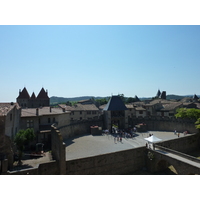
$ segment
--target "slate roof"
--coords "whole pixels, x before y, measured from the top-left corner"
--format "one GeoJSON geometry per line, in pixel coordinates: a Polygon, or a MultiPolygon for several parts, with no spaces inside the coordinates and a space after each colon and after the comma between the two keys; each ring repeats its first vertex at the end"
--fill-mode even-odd
{"type": "Polygon", "coordinates": [[[193,97],[194,100],[198,100],[199,98],[195,93],[193,97]]]}
{"type": "Polygon", "coordinates": [[[112,96],[107,104],[104,108],[103,110],[108,111],[118,111],[127,110],[127,108],[120,97],[121,96],[112,96]]]}
{"type": "Polygon", "coordinates": [[[32,99],[36,99],[35,93],[33,91],[31,98],[32,99]]]}
{"type": "Polygon", "coordinates": [[[20,99],[29,99],[30,97],[28,92],[25,86],[23,90],[22,90],[17,98],[20,99]]]}
{"type": "Polygon", "coordinates": [[[49,99],[49,96],[48,98],[47,92],[45,92],[44,88],[42,88],[37,97],[39,99],[49,99]]]}

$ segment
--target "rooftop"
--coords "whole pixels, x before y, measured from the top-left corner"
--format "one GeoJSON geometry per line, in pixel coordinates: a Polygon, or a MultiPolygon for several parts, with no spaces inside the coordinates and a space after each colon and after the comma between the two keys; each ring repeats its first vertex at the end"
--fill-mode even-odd
{"type": "Polygon", "coordinates": [[[120,97],[121,96],[112,96],[107,104],[104,108],[105,111],[118,111],[127,110],[127,108],[120,97]]]}
{"type": "MultiPolygon", "coordinates": [[[[22,109],[21,113],[21,117],[32,117],[39,116],[50,115],[54,115],[63,114],[64,113],[62,108],[57,108],[45,107],[41,107],[43,108],[28,108],[22,109]],[[38,109],[38,116],[37,113],[37,109],[38,109]]],[[[65,112],[66,114],[66,111],[65,112]]]]}
{"type": "Polygon", "coordinates": [[[68,111],[96,111],[100,110],[95,106],[97,105],[91,104],[81,104],[79,103],[73,106],[69,106],[65,104],[59,104],[59,107],[63,108],[68,111]]]}
{"type": "Polygon", "coordinates": [[[0,116],[4,116],[8,114],[7,113],[11,110],[12,110],[16,105],[18,109],[19,107],[17,103],[0,103],[0,116]]]}

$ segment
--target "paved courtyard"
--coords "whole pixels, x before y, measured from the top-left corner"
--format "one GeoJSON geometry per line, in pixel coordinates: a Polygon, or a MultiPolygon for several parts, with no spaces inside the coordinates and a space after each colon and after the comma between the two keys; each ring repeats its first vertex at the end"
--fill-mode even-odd
{"type": "MultiPolygon", "coordinates": [[[[113,135],[90,135],[92,134],[78,136],[70,138],[64,141],[66,145],[66,160],[70,160],[98,155],[125,150],[134,148],[142,146],[145,146],[146,142],[145,138],[149,136],[149,134],[152,134],[157,137],[163,140],[167,140],[177,138],[178,136],[173,134],[175,133],[173,132],[150,131],[149,132],[141,133],[137,133],[134,138],[126,138],[128,139],[122,138],[122,142],[118,141],[115,141],[113,135]]],[[[23,164],[24,165],[20,167],[15,165],[18,163],[16,161],[14,165],[14,170],[16,170],[24,168],[37,167],[38,165],[39,164],[51,161],[52,160],[51,155],[48,151],[47,153],[46,151],[45,156],[39,158],[33,159],[22,159],[23,164]]],[[[184,137],[184,134],[180,133],[180,137],[184,137]]]]}
{"type": "MultiPolygon", "coordinates": [[[[100,135],[96,136],[91,134],[70,138],[64,141],[66,145],[66,160],[72,160],[74,159],[86,157],[98,155],[114,152],[124,150],[131,149],[136,147],[145,146],[145,145],[147,141],[143,139],[147,137],[151,134],[163,140],[167,140],[176,138],[179,137],[173,133],[175,132],[148,131],[150,132],[141,133],[137,133],[135,137],[126,139],[124,138],[123,137],[122,142],[114,141],[114,139],[113,135],[100,135]]],[[[185,136],[181,133],[180,132],[180,137],[184,137],[185,136]]]]}

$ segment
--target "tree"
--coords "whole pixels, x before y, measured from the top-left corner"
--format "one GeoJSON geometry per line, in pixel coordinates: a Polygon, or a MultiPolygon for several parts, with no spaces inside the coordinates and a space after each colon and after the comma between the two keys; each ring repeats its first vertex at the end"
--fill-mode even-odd
{"type": "Polygon", "coordinates": [[[136,99],[132,97],[129,97],[126,102],[127,103],[131,103],[136,102],[136,99]]]}
{"type": "Polygon", "coordinates": [[[21,164],[22,155],[24,148],[24,146],[34,139],[35,137],[34,130],[30,128],[29,128],[25,130],[20,130],[16,135],[14,139],[14,142],[16,145],[18,152],[19,159],[18,164],[21,164]]]}
{"type": "Polygon", "coordinates": [[[196,121],[199,117],[200,119],[200,109],[190,108],[192,109],[184,108],[180,108],[178,109],[177,110],[175,116],[176,118],[180,118],[178,117],[183,118],[196,119],[196,121]]]}
{"type": "Polygon", "coordinates": [[[178,110],[177,108],[177,113],[175,115],[176,118],[186,118],[198,120],[195,123],[195,127],[198,129],[200,129],[200,109],[190,108],[192,109],[183,108],[179,108],[178,110]]]}

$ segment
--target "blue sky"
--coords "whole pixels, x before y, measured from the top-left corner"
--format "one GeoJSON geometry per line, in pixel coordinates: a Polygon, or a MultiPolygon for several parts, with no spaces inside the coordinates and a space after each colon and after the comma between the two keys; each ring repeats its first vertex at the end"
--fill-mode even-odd
{"type": "Polygon", "coordinates": [[[138,25],[106,26],[72,26],[68,25],[60,26],[6,26],[0,25],[0,67],[1,71],[0,88],[1,93],[0,98],[0,102],[15,101],[20,89],[26,87],[30,95],[34,92],[37,95],[42,87],[48,90],[49,96],[72,97],[89,95],[94,96],[107,96],[119,94],[123,94],[128,97],[152,97],[156,95],[158,89],[165,91],[169,94],[185,95],[190,94],[200,94],[198,85],[199,81],[200,67],[200,26],[136,26],[138,25]]]}

